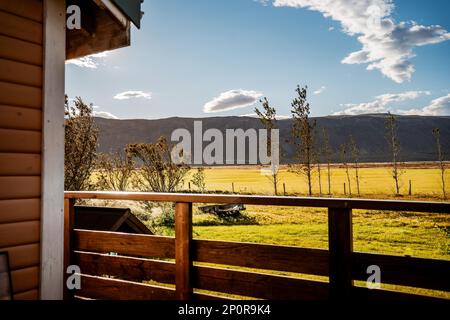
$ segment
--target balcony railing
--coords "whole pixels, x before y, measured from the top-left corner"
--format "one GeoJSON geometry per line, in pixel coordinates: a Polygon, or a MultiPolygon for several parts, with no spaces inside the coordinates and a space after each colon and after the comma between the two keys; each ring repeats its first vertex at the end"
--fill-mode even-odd
{"type": "Polygon", "coordinates": [[[450,261],[353,252],[352,209],[450,213],[450,203],[379,200],[284,197],[197,194],[102,192],[65,192],[65,265],[76,264],[81,268],[81,289],[76,292],[66,290],[66,298],[77,297],[100,299],[205,299],[224,298],[234,295],[264,299],[337,300],[356,299],[371,300],[436,299],[427,296],[383,289],[371,289],[353,284],[355,280],[367,281],[367,266],[376,265],[381,268],[381,283],[450,292],[450,261]],[[192,203],[239,203],[255,205],[310,207],[328,208],[328,230],[329,250],[273,245],[192,239],[192,203]],[[175,237],[131,234],[73,229],[74,203],[76,199],[95,199],[175,202],[175,237]],[[273,271],[319,276],[330,281],[308,280],[292,276],[276,275],[273,271]],[[270,273],[252,271],[255,269],[264,270],[270,273]]]}

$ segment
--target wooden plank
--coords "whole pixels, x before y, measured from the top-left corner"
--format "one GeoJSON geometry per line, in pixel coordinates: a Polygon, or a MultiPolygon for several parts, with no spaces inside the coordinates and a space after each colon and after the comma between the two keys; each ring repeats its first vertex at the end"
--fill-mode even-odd
{"type": "Polygon", "coordinates": [[[43,82],[42,67],[6,59],[0,58],[0,81],[8,82],[38,87],[41,87],[43,82]]]}
{"type": "Polygon", "coordinates": [[[45,42],[44,51],[44,85],[42,101],[43,122],[42,137],[42,206],[41,228],[42,232],[41,244],[42,248],[41,255],[41,282],[40,291],[41,299],[54,299],[58,300],[63,298],[64,278],[63,272],[64,262],[64,245],[63,241],[64,225],[64,199],[63,195],[64,185],[64,93],[65,78],[64,74],[65,64],[65,39],[66,31],[64,27],[66,23],[66,2],[58,0],[45,0],[44,5],[45,12],[44,17],[45,42]]]}
{"type": "Polygon", "coordinates": [[[30,86],[22,85],[6,82],[0,81],[0,104],[27,107],[40,109],[42,106],[42,89],[30,86]]]}
{"type": "Polygon", "coordinates": [[[96,23],[94,32],[95,36],[94,37],[84,30],[70,30],[67,32],[66,43],[66,59],[73,59],[92,54],[128,46],[130,45],[130,23],[124,28],[105,10],[98,9],[90,14],[95,15],[95,21],[96,23]]]}
{"type": "Polygon", "coordinates": [[[192,203],[182,203],[178,202],[175,206],[175,243],[176,279],[176,296],[178,300],[187,300],[191,299],[193,291],[191,281],[192,259],[191,255],[192,237],[192,203]]]}
{"type": "Polygon", "coordinates": [[[297,197],[236,195],[199,194],[179,193],[118,192],[110,191],[67,191],[64,196],[68,198],[91,199],[126,200],[145,201],[180,202],[205,203],[246,204],[261,205],[284,206],[313,207],[350,209],[384,210],[399,211],[425,212],[446,213],[450,212],[450,202],[432,202],[410,201],[388,200],[361,199],[331,198],[297,197]]]}
{"type": "Polygon", "coordinates": [[[450,268],[450,261],[433,259],[428,259],[386,255],[365,253],[353,253],[353,264],[352,271],[354,279],[366,281],[369,275],[366,272],[368,266],[373,265],[379,266],[381,271],[381,282],[383,283],[446,291],[450,291],[450,278],[448,275],[450,268]]]}
{"type": "Polygon", "coordinates": [[[307,280],[284,276],[278,276],[260,273],[242,271],[219,268],[196,266],[194,269],[194,288],[258,298],[274,300],[324,300],[328,298],[328,294],[329,286],[327,282],[307,280]]]}
{"type": "Polygon", "coordinates": [[[15,270],[11,272],[13,292],[16,293],[27,291],[37,288],[39,285],[39,268],[37,265],[32,267],[15,270]]]}
{"type": "Polygon", "coordinates": [[[18,293],[14,294],[14,300],[37,300],[39,297],[39,292],[37,288],[36,289],[32,289],[28,291],[18,293]]]}
{"type": "Polygon", "coordinates": [[[41,153],[41,133],[37,131],[16,130],[12,129],[0,129],[0,152],[13,153],[41,153]]]}
{"type": "Polygon", "coordinates": [[[229,242],[210,240],[203,240],[195,239],[193,245],[194,261],[206,262],[213,263],[238,266],[271,270],[275,270],[300,273],[328,276],[329,261],[328,250],[304,248],[289,246],[284,246],[236,242],[229,242]]]}
{"type": "Polygon", "coordinates": [[[4,175],[14,176],[18,176],[23,175],[27,176],[34,175],[39,175],[41,171],[41,154],[31,154],[9,153],[0,153],[0,176],[6,176],[4,175]]]}
{"type": "Polygon", "coordinates": [[[77,291],[75,295],[90,298],[108,300],[170,300],[175,299],[175,289],[170,288],[127,281],[97,277],[86,275],[82,275],[81,280],[81,289],[77,291]]]}
{"type": "Polygon", "coordinates": [[[36,198],[32,199],[27,199],[5,200],[0,200],[0,223],[9,223],[25,221],[36,220],[40,220],[40,199],[36,198]]]}
{"type": "Polygon", "coordinates": [[[208,293],[209,294],[205,293],[195,292],[193,294],[193,300],[209,301],[226,300],[236,300],[234,299],[233,299],[224,295],[224,296],[219,295],[215,295],[208,293]]]}
{"type": "Polygon", "coordinates": [[[33,20],[37,22],[43,22],[43,2],[40,0],[22,0],[18,1],[4,0],[0,0],[0,10],[2,10],[19,16],[33,20]]]}
{"type": "Polygon", "coordinates": [[[0,248],[16,246],[35,243],[39,242],[40,232],[40,225],[39,221],[27,221],[25,222],[21,222],[5,224],[0,224],[0,248]]]}
{"type": "Polygon", "coordinates": [[[0,122],[0,128],[12,129],[25,130],[42,130],[42,115],[41,110],[37,109],[18,107],[12,106],[0,105],[0,111],[1,115],[0,122]]]}
{"type": "Polygon", "coordinates": [[[36,244],[31,244],[11,247],[3,248],[2,247],[1,251],[8,251],[9,255],[10,267],[12,270],[25,268],[38,265],[40,261],[40,248],[38,243],[34,243],[36,244]]]}
{"type": "Polygon", "coordinates": [[[105,254],[90,253],[75,251],[73,256],[75,264],[79,265],[83,274],[98,276],[105,275],[113,276],[124,280],[140,282],[152,280],[160,283],[175,284],[175,266],[174,262],[119,256],[113,256],[105,254]]]}
{"type": "Polygon", "coordinates": [[[330,292],[330,297],[335,300],[345,300],[349,299],[351,293],[351,289],[353,285],[352,275],[351,271],[353,246],[352,225],[352,213],[351,209],[343,209],[329,208],[328,213],[328,226],[329,248],[329,270],[330,292]]]}
{"type": "Polygon", "coordinates": [[[122,233],[98,231],[93,231],[74,229],[74,241],[73,250],[97,252],[102,253],[107,253],[114,252],[123,255],[127,255],[144,257],[175,258],[175,239],[172,237],[157,236],[149,235],[142,235],[122,233]]]}
{"type": "Polygon", "coordinates": [[[0,11],[0,34],[37,44],[42,44],[43,40],[43,27],[42,23],[41,23],[24,18],[2,11],[0,11]]]}
{"type": "Polygon", "coordinates": [[[448,299],[430,296],[425,295],[413,294],[383,289],[370,289],[363,287],[352,287],[352,296],[355,302],[359,301],[368,302],[388,302],[390,303],[395,302],[422,303],[426,302],[439,303],[443,303],[448,304],[448,299]]]}
{"type": "Polygon", "coordinates": [[[7,200],[14,199],[23,199],[36,198],[40,197],[41,181],[39,176],[4,176],[0,178],[0,200],[3,199],[7,200]]]}
{"type": "MultiPolygon", "coordinates": [[[[63,250],[64,258],[63,264],[64,268],[64,283],[67,283],[67,279],[69,275],[66,271],[69,265],[73,265],[72,249],[74,234],[73,236],[74,222],[74,211],[75,199],[64,199],[64,227],[63,232],[64,242],[64,246],[63,250]]],[[[64,299],[66,300],[72,298],[72,292],[64,285],[64,299]]]]}
{"type": "Polygon", "coordinates": [[[29,42],[17,39],[2,35],[0,35],[0,57],[16,61],[21,62],[27,63],[39,66],[43,66],[43,49],[41,45],[34,44],[29,42]]]}

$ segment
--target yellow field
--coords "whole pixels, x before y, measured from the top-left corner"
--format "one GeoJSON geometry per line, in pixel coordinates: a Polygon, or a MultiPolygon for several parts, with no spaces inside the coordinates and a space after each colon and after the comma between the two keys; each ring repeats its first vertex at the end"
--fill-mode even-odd
{"type": "MultiPolygon", "coordinates": [[[[207,191],[222,191],[231,192],[233,182],[235,193],[273,194],[273,187],[267,176],[263,175],[258,167],[224,167],[206,168],[205,173],[207,191]]],[[[440,175],[440,170],[436,168],[406,168],[401,178],[401,194],[408,196],[409,180],[412,184],[412,194],[414,198],[442,198],[442,193],[440,175]]],[[[361,195],[381,197],[386,196],[390,197],[395,194],[395,186],[388,167],[359,168],[361,195]]],[[[279,194],[283,194],[283,182],[286,187],[286,193],[290,195],[307,195],[307,179],[283,168],[279,172],[280,182],[278,186],[279,194]]],[[[333,196],[344,196],[344,183],[347,184],[346,188],[348,194],[348,184],[344,168],[331,168],[331,191],[333,196]]],[[[328,191],[328,181],[325,170],[322,170],[322,191],[325,195],[328,191]]],[[[353,196],[357,195],[355,175],[351,169],[351,187],[353,196]]],[[[316,171],[313,180],[313,191],[315,195],[319,194],[318,176],[316,171]]],[[[446,190],[450,195],[450,169],[446,173],[446,190]]],[[[196,188],[191,185],[192,190],[196,188]]],[[[183,187],[187,189],[187,184],[183,187]]]]}

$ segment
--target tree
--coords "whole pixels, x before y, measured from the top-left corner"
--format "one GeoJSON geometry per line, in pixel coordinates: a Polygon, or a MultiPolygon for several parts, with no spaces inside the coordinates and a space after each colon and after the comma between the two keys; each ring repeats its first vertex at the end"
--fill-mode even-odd
{"type": "Polygon", "coordinates": [[[182,183],[190,168],[184,164],[174,164],[171,157],[171,151],[169,145],[164,137],[160,137],[156,143],[149,143],[131,144],[127,146],[126,151],[141,164],[139,173],[136,178],[137,187],[142,191],[153,192],[174,192],[182,183]]]}
{"type": "Polygon", "coordinates": [[[332,151],[330,143],[329,136],[328,132],[324,126],[322,130],[323,138],[323,142],[322,153],[323,157],[326,162],[327,166],[328,189],[328,194],[331,195],[331,164],[332,158],[331,160],[332,155],[332,151]]]}
{"type": "Polygon", "coordinates": [[[198,167],[197,170],[197,172],[193,174],[191,181],[194,186],[196,186],[199,191],[203,193],[206,189],[205,176],[205,172],[204,174],[205,169],[202,167],[198,167]]]}
{"type": "Polygon", "coordinates": [[[267,148],[269,156],[272,160],[272,169],[269,178],[270,179],[274,189],[274,194],[278,195],[277,188],[279,180],[278,169],[274,167],[272,155],[272,147],[271,130],[276,128],[276,112],[275,108],[271,107],[268,100],[265,96],[262,101],[261,99],[259,103],[262,103],[263,111],[261,111],[257,108],[255,108],[255,112],[266,129],[267,133],[267,148]]]}
{"type": "Polygon", "coordinates": [[[316,123],[310,121],[309,117],[310,113],[310,105],[307,101],[307,85],[303,89],[298,85],[296,91],[298,95],[291,103],[291,112],[293,119],[292,135],[294,144],[299,162],[296,166],[293,166],[293,172],[302,175],[306,178],[308,186],[308,192],[311,197],[312,193],[312,175],[315,155],[313,134],[316,123]]]}
{"type": "Polygon", "coordinates": [[[125,191],[129,189],[135,168],[135,164],[131,155],[127,152],[123,153],[117,152],[116,153],[104,154],[98,154],[97,167],[99,169],[97,187],[102,190],[125,191]]]}
{"type": "Polygon", "coordinates": [[[436,143],[437,151],[437,158],[439,162],[439,166],[441,174],[441,185],[444,199],[447,199],[446,193],[445,178],[445,173],[446,169],[444,161],[444,156],[442,152],[442,147],[440,137],[440,130],[439,128],[435,128],[434,130],[433,128],[433,135],[435,139],[436,143]]]}
{"type": "Polygon", "coordinates": [[[395,185],[396,194],[399,195],[400,193],[400,182],[403,172],[400,168],[399,164],[400,146],[398,137],[396,117],[389,112],[385,121],[386,134],[386,138],[392,158],[392,166],[391,175],[394,181],[395,185]]]}
{"type": "Polygon", "coordinates": [[[66,95],[65,104],[65,179],[64,184],[65,190],[87,190],[91,188],[90,177],[95,165],[98,134],[98,130],[94,122],[92,105],[86,105],[80,97],[76,97],[71,105],[66,95]]]}
{"type": "Polygon", "coordinates": [[[358,146],[352,135],[350,135],[349,142],[349,147],[351,154],[354,166],[355,172],[355,176],[358,196],[360,196],[360,184],[359,167],[359,163],[360,151],[358,146]]]}
{"type": "Polygon", "coordinates": [[[347,179],[349,193],[350,197],[352,195],[351,186],[351,182],[349,170],[348,161],[348,153],[347,148],[345,144],[342,144],[340,147],[340,153],[342,165],[343,165],[345,170],[347,179]]]}

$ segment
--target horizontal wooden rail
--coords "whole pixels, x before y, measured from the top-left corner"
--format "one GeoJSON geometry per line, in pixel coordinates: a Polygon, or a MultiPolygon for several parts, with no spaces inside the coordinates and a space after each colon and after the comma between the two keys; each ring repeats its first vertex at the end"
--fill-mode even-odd
{"type": "Polygon", "coordinates": [[[213,267],[195,266],[193,274],[193,286],[196,288],[219,292],[257,298],[276,300],[325,300],[328,298],[329,286],[328,282],[307,280],[284,276],[273,275],[253,272],[242,271],[213,267]]]}
{"type": "Polygon", "coordinates": [[[74,263],[78,265],[84,274],[99,276],[104,275],[113,276],[124,280],[140,282],[145,281],[153,281],[168,284],[175,284],[175,263],[173,262],[147,259],[130,257],[107,255],[109,254],[90,253],[86,252],[75,251],[73,256],[74,260],[74,263]]]}
{"type": "Polygon", "coordinates": [[[352,296],[354,302],[361,301],[366,302],[370,301],[377,302],[402,302],[415,303],[413,302],[422,303],[428,302],[439,303],[444,303],[448,304],[448,300],[436,297],[418,294],[415,294],[403,292],[384,289],[369,289],[365,287],[354,286],[352,289],[352,296]]]}
{"type": "Polygon", "coordinates": [[[72,232],[74,233],[72,250],[87,251],[103,253],[108,253],[112,252],[124,255],[147,257],[170,258],[175,258],[175,241],[173,237],[169,237],[149,235],[142,235],[123,233],[100,231],[82,230],[76,229],[72,232]]]}
{"type": "Polygon", "coordinates": [[[81,288],[77,293],[78,296],[98,299],[135,300],[171,300],[175,299],[175,289],[166,287],[144,284],[122,280],[85,275],[81,275],[81,288]]]}
{"type": "Polygon", "coordinates": [[[328,276],[328,270],[329,258],[327,250],[296,247],[250,243],[217,241],[213,240],[194,240],[193,247],[194,261],[204,262],[228,265],[260,269],[274,270],[317,275],[328,276]]]}
{"type": "Polygon", "coordinates": [[[365,253],[354,253],[352,258],[353,262],[352,268],[353,274],[353,278],[357,280],[367,280],[368,275],[366,271],[368,266],[373,265],[379,266],[381,270],[381,282],[383,283],[438,290],[450,291],[450,261],[397,256],[365,253]]]}
{"type": "Polygon", "coordinates": [[[409,201],[385,200],[361,199],[333,198],[298,197],[233,195],[199,194],[175,193],[153,193],[139,192],[75,191],[65,191],[65,198],[88,199],[123,200],[146,201],[173,202],[196,203],[239,203],[257,205],[290,206],[309,207],[337,208],[379,210],[404,211],[420,212],[443,213],[450,213],[450,203],[446,202],[431,202],[409,201]]]}

